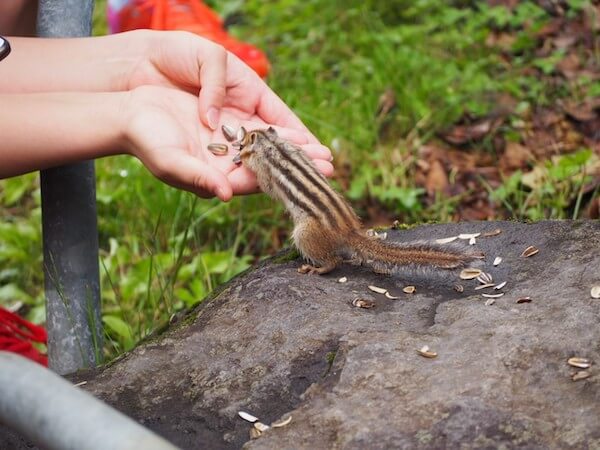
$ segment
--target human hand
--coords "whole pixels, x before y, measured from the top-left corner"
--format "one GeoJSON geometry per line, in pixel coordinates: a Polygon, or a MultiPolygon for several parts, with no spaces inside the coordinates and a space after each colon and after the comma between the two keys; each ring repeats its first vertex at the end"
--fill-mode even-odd
{"type": "MultiPolygon", "coordinates": [[[[126,101],[122,103],[125,113],[123,126],[127,149],[130,153],[139,158],[156,177],[173,186],[187,190],[203,197],[217,196],[224,201],[229,200],[233,194],[243,194],[256,191],[257,185],[254,175],[246,168],[233,163],[233,151],[224,156],[216,156],[206,149],[209,143],[226,142],[220,130],[213,130],[197,119],[197,99],[194,95],[175,89],[146,86],[131,91],[126,101]]],[[[314,161],[316,166],[326,175],[331,175],[333,167],[329,161],[329,150],[320,144],[312,143],[306,134],[294,128],[276,127],[280,136],[300,145],[314,161]]],[[[223,106],[220,124],[226,124],[235,128],[242,126],[248,129],[263,128],[269,126],[256,115],[232,106],[223,106]]]]}
{"type": "Polygon", "coordinates": [[[304,135],[307,143],[314,144],[319,143],[301,121],[269,87],[260,79],[256,73],[234,55],[215,43],[188,32],[157,32],[145,30],[119,34],[120,39],[137,42],[144,50],[137,50],[140,56],[127,72],[123,83],[128,90],[148,84],[160,86],[175,87],[198,95],[198,114],[203,124],[213,130],[217,129],[223,109],[230,108],[246,119],[259,120],[265,124],[292,129],[304,135]]]}

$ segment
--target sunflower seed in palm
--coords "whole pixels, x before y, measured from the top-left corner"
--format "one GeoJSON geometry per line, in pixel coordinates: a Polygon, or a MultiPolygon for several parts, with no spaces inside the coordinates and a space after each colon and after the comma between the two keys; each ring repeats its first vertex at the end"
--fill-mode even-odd
{"type": "Polygon", "coordinates": [[[228,148],[226,144],[214,143],[212,143],[207,146],[209,151],[218,156],[226,155],[228,151],[228,148]]]}
{"type": "Polygon", "coordinates": [[[227,141],[232,142],[236,140],[236,131],[231,127],[227,125],[222,125],[221,129],[224,136],[227,141]]]}

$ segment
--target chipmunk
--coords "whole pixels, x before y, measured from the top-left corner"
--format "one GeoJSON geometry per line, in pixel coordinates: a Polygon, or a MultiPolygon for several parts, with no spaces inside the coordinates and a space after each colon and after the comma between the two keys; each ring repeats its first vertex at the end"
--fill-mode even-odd
{"type": "MultiPolygon", "coordinates": [[[[443,246],[425,242],[401,243],[386,242],[380,239],[367,236],[357,215],[347,201],[333,189],[329,183],[300,148],[280,138],[273,128],[246,132],[242,127],[238,132],[234,147],[238,146],[240,151],[234,158],[234,162],[243,164],[255,173],[260,188],[271,197],[283,202],[294,223],[293,242],[304,258],[309,262],[298,269],[300,273],[327,274],[343,262],[370,266],[376,273],[391,274],[399,272],[404,267],[432,267],[442,269],[455,269],[483,255],[450,245],[443,246]]],[[[235,140],[230,127],[224,127],[223,132],[228,141],[235,140]]]]}

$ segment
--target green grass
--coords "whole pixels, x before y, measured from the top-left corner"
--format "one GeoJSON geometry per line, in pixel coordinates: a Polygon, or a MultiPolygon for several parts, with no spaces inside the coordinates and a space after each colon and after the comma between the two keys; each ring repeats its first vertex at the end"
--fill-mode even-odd
{"type": "MultiPolygon", "coordinates": [[[[483,116],[494,108],[496,93],[510,93],[519,103],[520,111],[548,104],[565,95],[584,97],[600,90],[598,85],[585,80],[565,86],[553,86],[521,70],[532,65],[551,73],[559,56],[536,58],[534,32],[550,20],[550,16],[532,2],[522,1],[514,13],[486,6],[484,2],[425,0],[374,1],[282,0],[214,1],[216,9],[241,19],[230,32],[265,49],[274,67],[268,83],[290,105],[322,141],[333,148],[337,164],[345,163],[350,169],[345,193],[359,209],[369,202],[405,222],[451,219],[458,199],[439,197],[433,205],[426,205],[412,175],[417,148],[466,114],[483,116]],[[484,45],[492,28],[508,30],[517,35],[511,51],[513,62],[508,66],[501,52],[484,45]],[[385,125],[388,132],[381,134],[382,124],[375,119],[379,96],[387,89],[394,89],[398,107],[385,125]]],[[[134,158],[115,157],[97,161],[97,182],[105,353],[109,358],[131,347],[174,313],[197,303],[218,285],[284,245],[290,225],[281,208],[261,196],[238,198],[227,204],[195,198],[157,182],[134,158]]],[[[27,305],[27,317],[38,323],[44,321],[39,185],[35,174],[0,182],[0,302],[7,305],[19,300],[27,305]]],[[[563,172],[548,167],[536,187],[523,189],[523,174],[517,173],[499,189],[490,189],[490,195],[516,218],[565,217],[569,201],[580,196],[582,179],[573,178],[573,170],[579,171],[592,156],[581,152],[579,159],[562,161],[563,172]]],[[[103,1],[98,1],[94,17],[95,35],[106,31],[103,1]]],[[[475,151],[490,151],[484,145],[475,151]]]]}

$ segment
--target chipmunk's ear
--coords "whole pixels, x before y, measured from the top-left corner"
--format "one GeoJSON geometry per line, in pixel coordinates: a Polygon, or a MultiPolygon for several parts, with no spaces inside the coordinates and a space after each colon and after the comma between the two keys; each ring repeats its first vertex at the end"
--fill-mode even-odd
{"type": "Polygon", "coordinates": [[[270,136],[274,137],[278,136],[276,130],[271,126],[270,125],[266,131],[270,136]]]}

